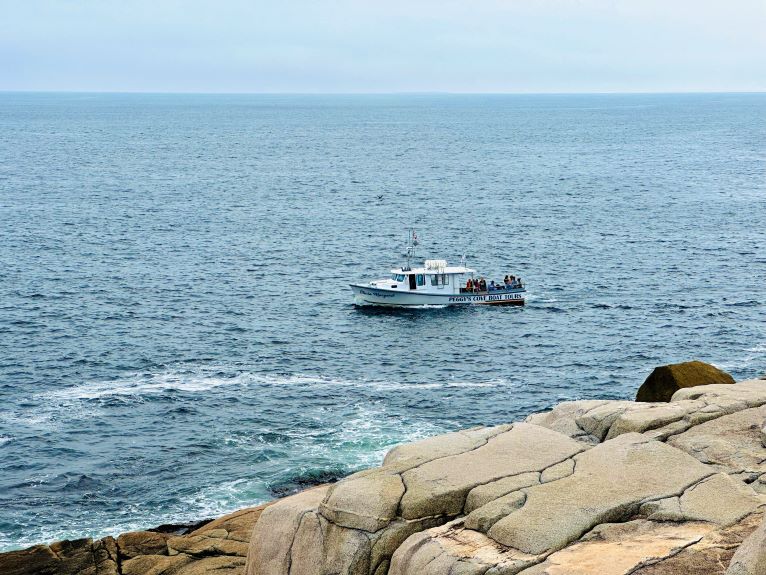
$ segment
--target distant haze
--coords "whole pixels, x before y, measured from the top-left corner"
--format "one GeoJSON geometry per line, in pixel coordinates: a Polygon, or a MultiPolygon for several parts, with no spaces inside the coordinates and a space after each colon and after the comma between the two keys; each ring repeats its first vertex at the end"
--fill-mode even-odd
{"type": "Polygon", "coordinates": [[[417,1],[285,0],[281,2],[189,0],[26,0],[22,2],[0,0],[0,90],[144,91],[155,92],[585,92],[766,91],[766,0],[625,0],[465,0],[417,1]]]}

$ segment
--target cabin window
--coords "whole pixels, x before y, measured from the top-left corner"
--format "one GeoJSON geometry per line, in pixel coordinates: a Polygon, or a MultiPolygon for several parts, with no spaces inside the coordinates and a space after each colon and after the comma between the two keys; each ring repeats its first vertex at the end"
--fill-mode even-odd
{"type": "Polygon", "coordinates": [[[417,274],[417,279],[416,277],[417,285],[418,286],[424,286],[425,284],[425,275],[423,274],[417,274]]]}
{"type": "Polygon", "coordinates": [[[439,276],[437,275],[431,275],[430,277],[432,286],[437,286],[439,283],[438,278],[439,280],[439,276]]]}
{"type": "Polygon", "coordinates": [[[442,277],[442,281],[443,285],[449,285],[450,282],[449,281],[450,276],[446,274],[445,273],[442,277]]]}
{"type": "Polygon", "coordinates": [[[394,279],[399,282],[401,282],[405,281],[405,275],[403,274],[397,274],[394,279]]]}

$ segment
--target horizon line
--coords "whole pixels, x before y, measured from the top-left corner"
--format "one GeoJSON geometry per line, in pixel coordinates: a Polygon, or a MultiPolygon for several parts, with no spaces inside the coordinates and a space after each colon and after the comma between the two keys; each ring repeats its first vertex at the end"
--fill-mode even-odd
{"type": "Polygon", "coordinates": [[[507,96],[558,95],[562,96],[577,95],[724,95],[757,95],[766,94],[766,90],[734,90],[730,91],[712,90],[664,91],[567,91],[521,91],[517,92],[507,91],[480,91],[476,92],[462,91],[357,91],[216,91],[188,91],[114,90],[70,90],[48,89],[41,90],[19,89],[0,89],[0,94],[92,94],[115,95],[182,95],[283,96],[373,96],[416,95],[433,96],[441,95],[448,96],[474,96],[487,95],[507,96]]]}

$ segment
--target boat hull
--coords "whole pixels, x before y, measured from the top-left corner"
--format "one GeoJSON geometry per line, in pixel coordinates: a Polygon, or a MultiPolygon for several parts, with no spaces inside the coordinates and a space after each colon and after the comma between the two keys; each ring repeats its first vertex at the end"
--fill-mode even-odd
{"type": "Polygon", "coordinates": [[[449,293],[418,293],[414,291],[402,291],[378,288],[357,284],[349,284],[354,293],[354,304],[359,305],[368,305],[398,307],[438,306],[479,305],[525,305],[525,292],[524,288],[513,290],[502,290],[480,293],[463,293],[459,294],[449,293]]]}

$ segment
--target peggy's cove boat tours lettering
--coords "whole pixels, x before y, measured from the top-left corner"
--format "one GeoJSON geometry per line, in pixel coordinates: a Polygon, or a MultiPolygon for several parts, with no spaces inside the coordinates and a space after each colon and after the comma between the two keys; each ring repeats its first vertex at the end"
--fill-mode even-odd
{"type": "Polygon", "coordinates": [[[487,295],[461,296],[453,296],[449,297],[449,303],[490,302],[503,302],[507,301],[510,303],[516,303],[516,300],[521,300],[523,303],[523,295],[520,293],[513,293],[511,294],[505,294],[499,295],[495,294],[487,295]],[[508,301],[510,300],[515,300],[512,302],[508,301]]]}
{"type": "Polygon", "coordinates": [[[483,277],[477,275],[475,270],[465,266],[464,259],[459,266],[449,266],[446,260],[425,260],[422,267],[412,267],[411,262],[415,257],[415,248],[418,242],[416,233],[411,230],[406,255],[408,260],[403,267],[391,270],[390,276],[363,284],[350,284],[356,305],[373,305],[403,307],[469,305],[524,305],[526,289],[518,276],[506,274],[502,280],[487,280],[483,277]]]}

